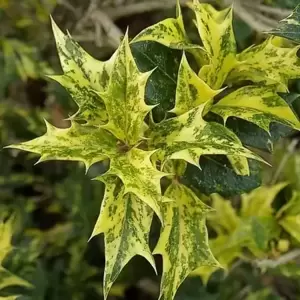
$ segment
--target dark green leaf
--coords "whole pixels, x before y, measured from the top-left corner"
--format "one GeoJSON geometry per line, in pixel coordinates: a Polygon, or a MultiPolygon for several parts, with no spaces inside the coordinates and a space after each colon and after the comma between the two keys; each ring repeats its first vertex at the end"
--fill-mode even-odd
{"type": "Polygon", "coordinates": [[[152,105],[160,104],[153,110],[154,120],[157,121],[162,120],[165,116],[167,111],[171,110],[174,106],[175,102],[175,96],[178,70],[182,55],[182,51],[174,50],[154,42],[139,42],[131,44],[131,48],[132,52],[140,71],[145,72],[150,71],[156,68],[148,81],[146,88],[146,103],[152,105]]]}
{"type": "Polygon", "coordinates": [[[268,32],[268,33],[285,38],[289,39],[297,43],[300,43],[300,5],[298,5],[295,9],[291,15],[281,21],[280,22],[278,26],[274,29],[268,32]]]}
{"type": "Polygon", "coordinates": [[[260,174],[261,170],[261,163],[253,160],[249,160],[250,176],[243,176],[237,175],[225,157],[209,156],[211,157],[201,157],[200,161],[201,171],[196,167],[189,164],[185,173],[183,179],[187,185],[200,191],[200,192],[208,195],[214,193],[218,193],[225,197],[236,195],[249,191],[257,187],[261,184],[261,178],[260,174]]]}

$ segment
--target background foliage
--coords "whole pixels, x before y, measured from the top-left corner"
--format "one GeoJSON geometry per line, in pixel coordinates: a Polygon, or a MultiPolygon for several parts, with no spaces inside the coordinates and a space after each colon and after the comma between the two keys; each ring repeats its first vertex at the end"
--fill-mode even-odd
{"type": "MultiPolygon", "coordinates": [[[[30,155],[13,151],[0,151],[0,263],[0,299],[10,295],[22,295],[18,299],[101,299],[104,258],[103,239],[98,237],[87,243],[97,218],[104,187],[98,182],[91,181],[102,167],[95,165],[85,177],[84,167],[64,162],[48,162],[41,165],[33,166],[36,160],[30,155]]],[[[216,208],[216,213],[209,218],[210,242],[215,255],[228,268],[216,272],[209,278],[210,270],[206,270],[185,281],[175,300],[221,299],[297,299],[300,294],[299,268],[297,260],[300,240],[299,215],[300,157],[297,148],[298,137],[291,132],[292,137],[278,143],[273,158],[269,154],[270,144],[264,143],[259,134],[253,136],[253,145],[258,146],[267,158],[274,161],[274,168],[262,170],[255,165],[251,165],[252,175],[247,182],[240,182],[226,163],[204,158],[202,165],[204,178],[193,178],[193,170],[189,169],[186,176],[206,193],[222,192],[222,196],[207,197],[207,203],[216,208]],[[227,190],[217,188],[225,176],[230,179],[227,190]],[[263,172],[265,187],[249,192],[260,184],[259,176],[263,172]],[[252,207],[243,207],[247,197],[252,199],[252,207]],[[243,190],[251,193],[242,197],[235,196],[243,190]]],[[[44,133],[43,117],[59,127],[68,127],[68,121],[60,121],[68,116],[66,112],[76,109],[66,92],[56,84],[45,78],[44,74],[58,73],[59,67],[49,21],[50,12],[59,23],[61,28],[68,28],[96,58],[107,58],[116,46],[118,40],[129,23],[131,36],[164,17],[173,15],[173,10],[159,9],[117,16],[117,11],[122,11],[122,5],[138,5],[127,1],[103,2],[96,12],[106,12],[111,18],[104,24],[98,24],[98,18],[90,14],[97,4],[94,0],[87,6],[78,1],[49,1],[28,0],[20,2],[2,0],[0,4],[1,33],[0,40],[0,69],[1,73],[0,94],[0,146],[31,139],[44,133]],[[106,27],[112,19],[116,31],[112,34],[106,27]]],[[[124,270],[111,292],[111,299],[156,299],[159,283],[154,273],[143,259],[136,258],[124,270]]],[[[234,24],[240,50],[265,38],[256,30],[237,16],[234,24]]],[[[295,111],[299,111],[298,97],[300,82],[296,80],[291,83],[290,90],[294,95],[290,100],[295,111]]],[[[167,88],[163,89],[166,94],[175,88],[165,74],[174,70],[162,71],[156,74],[167,88]]],[[[293,1],[265,1],[264,5],[289,9],[294,7],[293,1]]],[[[232,119],[229,126],[242,138],[245,131],[243,122],[232,119]]],[[[177,67],[174,63],[180,56],[173,52],[164,51],[166,66],[177,67]]],[[[154,245],[158,235],[157,227],[153,226],[151,238],[154,245]]],[[[149,44],[147,52],[160,51],[159,45],[149,44]]],[[[146,71],[153,68],[147,61],[142,67],[146,71]]],[[[228,4],[221,1],[215,1],[216,8],[228,4]]],[[[133,51],[138,55],[140,51],[136,45],[133,51]]],[[[193,28],[191,23],[187,30],[193,33],[193,28]]],[[[279,136],[272,135],[272,140],[278,140],[279,136]]],[[[281,128],[284,135],[288,129],[281,128]]],[[[189,15],[189,10],[184,10],[185,15],[189,15]]],[[[157,110],[158,119],[162,112],[157,110]]],[[[163,97],[175,97],[170,94],[163,97]]],[[[165,7],[172,7],[165,2],[165,7]]]]}

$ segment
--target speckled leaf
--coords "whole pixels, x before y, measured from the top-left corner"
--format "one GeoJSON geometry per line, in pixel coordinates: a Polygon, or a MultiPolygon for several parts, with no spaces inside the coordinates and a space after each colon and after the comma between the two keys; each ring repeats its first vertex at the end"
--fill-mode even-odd
{"type": "Polygon", "coordinates": [[[206,155],[210,154],[235,155],[261,160],[258,156],[242,146],[239,140],[230,130],[219,124],[211,122],[209,123],[203,120],[202,116],[206,103],[205,103],[180,116],[162,122],[152,127],[150,135],[152,146],[159,148],[163,151],[165,156],[170,159],[182,159],[199,167],[199,159],[201,155],[206,155]]]}
{"type": "Polygon", "coordinates": [[[240,176],[232,169],[231,164],[227,161],[226,157],[214,156],[210,156],[208,157],[201,157],[200,161],[201,171],[199,168],[189,164],[184,175],[184,183],[189,186],[207,195],[214,193],[218,193],[226,197],[238,195],[245,192],[248,192],[261,185],[261,163],[254,160],[249,160],[250,176],[240,176]]]}
{"type": "Polygon", "coordinates": [[[111,73],[111,75],[107,89],[103,92],[99,93],[104,100],[109,118],[109,122],[102,127],[112,132],[116,137],[124,142],[128,145],[134,145],[143,137],[144,123],[145,115],[153,108],[144,102],[146,84],[151,72],[141,73],[138,68],[133,57],[129,46],[128,35],[126,34],[117,52],[111,73]]]}
{"type": "Polygon", "coordinates": [[[293,12],[293,13],[286,18],[280,21],[280,22],[276,28],[267,33],[271,34],[285,38],[289,39],[295,42],[300,44],[300,5],[298,5],[293,12]]]}
{"type": "Polygon", "coordinates": [[[167,112],[174,107],[177,77],[180,61],[182,55],[181,51],[172,49],[155,42],[138,42],[131,44],[131,50],[138,66],[141,72],[147,72],[155,69],[150,76],[146,86],[145,97],[146,103],[150,105],[157,105],[152,111],[153,117],[156,122],[160,121],[165,118],[167,112]]]}
{"type": "Polygon", "coordinates": [[[299,78],[300,74],[300,60],[297,56],[298,47],[290,48],[285,48],[277,46],[273,38],[270,38],[259,45],[251,47],[245,50],[237,56],[239,62],[236,66],[230,73],[228,77],[228,83],[235,83],[246,80],[250,80],[256,83],[269,84],[276,84],[279,91],[286,92],[288,81],[291,79],[299,78]]]}
{"type": "Polygon", "coordinates": [[[41,155],[39,162],[49,160],[61,160],[82,161],[88,169],[93,163],[104,160],[117,153],[117,140],[112,134],[105,130],[94,127],[83,126],[73,122],[70,128],[57,128],[46,122],[47,132],[42,136],[21,144],[8,146],[10,148],[14,148],[36,153],[41,155]]]}
{"type": "Polygon", "coordinates": [[[236,44],[233,31],[232,20],[232,10],[231,8],[220,11],[215,10],[210,4],[201,4],[198,0],[194,0],[193,4],[196,15],[197,28],[205,48],[209,55],[210,63],[201,68],[199,75],[209,86],[215,89],[219,89],[223,84],[228,74],[236,64],[236,44]]]}
{"type": "Polygon", "coordinates": [[[121,154],[111,159],[109,171],[103,176],[113,175],[118,176],[123,182],[125,189],[124,193],[130,192],[134,194],[152,208],[162,221],[161,210],[160,206],[162,199],[160,184],[160,179],[168,174],[159,171],[151,164],[150,158],[154,151],[145,151],[134,148],[127,152],[128,153],[121,154]]]}
{"type": "Polygon", "coordinates": [[[252,191],[248,194],[242,195],[242,202],[241,215],[244,217],[250,216],[263,217],[267,217],[271,215],[273,211],[272,204],[276,196],[288,183],[280,183],[270,187],[266,186],[262,186],[252,191]]]}
{"type": "Polygon", "coordinates": [[[185,54],[183,54],[179,70],[176,91],[176,98],[175,107],[170,111],[178,115],[188,112],[189,110],[206,102],[213,99],[220,91],[211,89],[192,69],[189,65],[185,54]]]}
{"type": "Polygon", "coordinates": [[[50,76],[49,77],[55,80],[65,87],[79,107],[78,112],[73,117],[73,118],[85,121],[91,125],[94,124],[102,124],[108,119],[105,111],[105,107],[101,98],[97,95],[95,91],[101,91],[106,88],[109,80],[112,66],[115,56],[113,56],[108,62],[102,62],[95,59],[82,49],[78,43],[74,41],[70,35],[65,35],[52,20],[52,26],[56,41],[57,48],[64,75],[50,76]]]}
{"type": "Polygon", "coordinates": [[[136,255],[140,255],[146,258],[155,270],[155,262],[148,245],[148,238],[152,221],[153,213],[149,206],[148,206],[136,196],[130,192],[126,194],[123,186],[118,185],[118,181],[116,177],[108,177],[103,180],[106,186],[99,217],[95,226],[92,237],[104,232],[105,248],[105,257],[104,294],[104,298],[106,299],[114,281],[116,280],[121,271],[130,260],[136,255]]]}
{"type": "Polygon", "coordinates": [[[176,49],[198,49],[202,48],[198,45],[191,44],[185,30],[180,6],[178,0],[176,5],[177,14],[177,18],[169,18],[155,24],[147,28],[142,31],[134,38],[132,42],[149,41],[154,41],[169,47],[176,49]]]}
{"type": "Polygon", "coordinates": [[[300,123],[299,121],[287,103],[276,92],[275,86],[252,86],[246,86],[241,88],[226,96],[213,106],[212,111],[213,112],[219,115],[226,121],[228,117],[235,116],[253,123],[257,125],[261,128],[269,132],[270,122],[277,122],[291,127],[296,129],[300,129],[300,123]]]}
{"type": "Polygon", "coordinates": [[[202,202],[193,192],[183,185],[174,182],[166,190],[165,196],[175,201],[163,204],[163,214],[165,225],[162,230],[158,243],[154,251],[155,254],[161,254],[163,258],[163,272],[160,297],[161,300],[170,300],[174,299],[175,294],[178,288],[187,276],[193,271],[202,266],[211,266],[215,267],[219,265],[213,256],[208,245],[208,236],[205,224],[205,220],[207,213],[212,210],[202,202]]]}

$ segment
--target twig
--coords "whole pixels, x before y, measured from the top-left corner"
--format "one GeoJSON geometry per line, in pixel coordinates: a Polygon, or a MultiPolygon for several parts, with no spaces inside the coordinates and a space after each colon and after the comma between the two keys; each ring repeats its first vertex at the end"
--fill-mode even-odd
{"type": "Polygon", "coordinates": [[[259,267],[262,268],[275,268],[279,266],[287,263],[295,259],[300,256],[300,249],[295,249],[281,256],[276,260],[267,259],[263,260],[257,260],[253,262],[259,267]]]}

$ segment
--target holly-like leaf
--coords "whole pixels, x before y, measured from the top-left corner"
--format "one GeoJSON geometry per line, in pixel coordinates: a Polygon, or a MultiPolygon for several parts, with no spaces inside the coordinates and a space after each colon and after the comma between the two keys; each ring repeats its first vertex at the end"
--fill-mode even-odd
{"type": "Polygon", "coordinates": [[[148,238],[152,221],[153,213],[149,206],[148,206],[135,195],[131,193],[125,193],[124,187],[119,185],[116,177],[107,177],[104,179],[99,178],[105,182],[105,194],[102,203],[99,217],[95,226],[92,237],[104,232],[105,248],[105,256],[104,293],[104,299],[106,299],[114,281],[115,281],[123,268],[135,255],[140,255],[146,258],[155,270],[155,262],[148,245],[148,238]]]}
{"type": "Polygon", "coordinates": [[[169,18],[155,24],[145,29],[138,34],[132,41],[133,43],[143,41],[154,41],[162,44],[171,48],[178,49],[191,49],[196,48],[200,49],[200,46],[191,44],[185,30],[183,20],[182,14],[180,6],[179,1],[177,1],[176,10],[177,18],[169,18]]]}
{"type": "Polygon", "coordinates": [[[178,76],[176,91],[176,98],[175,107],[170,111],[178,115],[185,113],[194,108],[204,103],[213,99],[220,91],[211,89],[192,69],[189,65],[185,54],[183,54],[179,69],[178,76]]]}
{"type": "Polygon", "coordinates": [[[50,123],[46,122],[47,132],[42,136],[21,144],[8,146],[10,148],[14,148],[32,152],[42,155],[39,162],[49,160],[63,160],[80,161],[84,163],[87,169],[94,163],[104,160],[117,153],[117,141],[115,137],[106,130],[88,126],[83,126],[74,122],[73,121],[70,128],[63,129],[54,127],[50,123]]]}
{"type": "Polygon", "coordinates": [[[246,120],[255,124],[269,133],[270,122],[277,122],[291,127],[296,129],[300,129],[300,122],[284,99],[279,96],[276,92],[276,88],[273,86],[256,86],[252,85],[243,87],[226,96],[213,106],[211,111],[221,116],[226,123],[227,118],[233,116],[246,120]]]}
{"type": "Polygon", "coordinates": [[[155,152],[151,151],[146,151],[134,148],[126,153],[115,156],[111,159],[110,168],[108,172],[104,176],[112,175],[117,176],[121,179],[124,185],[124,193],[132,193],[151,207],[162,221],[161,209],[160,207],[162,199],[160,183],[161,178],[169,174],[158,171],[152,164],[150,160],[151,155],[155,152]]]}
{"type": "Polygon", "coordinates": [[[263,217],[268,217],[272,214],[273,210],[272,208],[272,204],[276,196],[288,183],[280,183],[270,187],[266,186],[262,186],[252,191],[248,194],[242,195],[242,204],[241,215],[244,217],[250,216],[263,217]]]}
{"type": "Polygon", "coordinates": [[[173,182],[167,189],[165,196],[173,200],[162,205],[163,215],[165,225],[162,229],[158,243],[153,254],[160,254],[163,258],[163,274],[162,278],[160,300],[170,300],[174,299],[175,294],[178,288],[187,276],[193,271],[202,266],[207,266],[218,267],[219,265],[213,256],[208,245],[208,236],[205,224],[205,220],[207,213],[212,210],[207,206],[189,189],[183,185],[173,182]]]}
{"type": "Polygon", "coordinates": [[[194,165],[188,164],[187,169],[184,175],[184,181],[186,185],[198,190],[207,195],[214,193],[218,193],[225,197],[233,196],[248,192],[257,187],[261,184],[261,164],[254,160],[249,160],[250,176],[240,176],[234,171],[231,165],[226,159],[226,157],[213,156],[203,157],[200,160],[201,171],[200,169],[194,165]]]}
{"type": "Polygon", "coordinates": [[[234,155],[261,160],[263,160],[258,156],[242,146],[239,140],[230,130],[219,124],[211,122],[209,123],[203,120],[202,115],[207,103],[204,103],[182,115],[162,122],[152,127],[150,135],[151,141],[151,145],[155,148],[160,148],[166,157],[170,159],[182,159],[199,167],[199,159],[201,155],[209,155],[219,154],[226,155],[234,155]]]}
{"type": "Polygon", "coordinates": [[[143,73],[140,72],[136,64],[129,46],[127,33],[117,51],[116,57],[111,72],[111,76],[106,90],[99,93],[104,101],[109,119],[108,123],[102,127],[110,131],[119,139],[123,141],[128,145],[134,145],[143,137],[144,123],[145,115],[153,108],[144,102],[146,84],[151,72],[143,73]]]}
{"type": "Polygon", "coordinates": [[[198,30],[206,51],[207,51],[209,58],[209,64],[202,67],[200,71],[199,75],[208,85],[214,89],[219,89],[223,84],[228,74],[236,64],[236,45],[232,23],[232,9],[230,8],[220,11],[215,10],[215,8],[209,4],[198,3],[200,2],[198,0],[194,0],[193,5],[196,15],[196,22],[198,30]]]}
{"type": "Polygon", "coordinates": [[[287,89],[288,80],[299,78],[300,74],[300,60],[297,55],[297,52],[300,46],[292,48],[286,48],[276,45],[274,38],[268,38],[266,41],[259,45],[250,47],[238,55],[237,58],[239,62],[230,73],[227,81],[230,83],[235,83],[246,80],[250,80],[256,83],[260,83],[265,85],[272,84],[272,85],[276,84],[278,91],[285,92],[287,89]]]}
{"type": "Polygon", "coordinates": [[[102,62],[95,59],[82,49],[78,43],[72,39],[71,35],[65,35],[52,19],[52,26],[56,41],[57,48],[64,75],[48,76],[55,80],[65,87],[79,107],[78,112],[73,117],[73,118],[85,121],[89,124],[102,124],[107,121],[107,117],[104,104],[99,95],[97,95],[96,91],[103,91],[107,86],[115,56],[113,56],[108,62],[102,62]]]}
{"type": "Polygon", "coordinates": [[[286,18],[280,21],[280,22],[276,28],[270,31],[268,31],[269,34],[273,34],[273,35],[282,37],[293,41],[300,44],[300,5],[299,5],[294,9],[293,13],[286,18]]]}
{"type": "Polygon", "coordinates": [[[166,117],[167,112],[173,108],[175,103],[175,96],[177,80],[177,76],[182,54],[181,51],[168,48],[167,47],[155,42],[144,42],[132,43],[130,46],[137,65],[141,72],[147,72],[154,70],[148,80],[145,93],[145,100],[148,105],[157,105],[152,111],[153,117],[156,122],[160,121],[166,117]]]}

